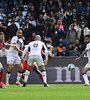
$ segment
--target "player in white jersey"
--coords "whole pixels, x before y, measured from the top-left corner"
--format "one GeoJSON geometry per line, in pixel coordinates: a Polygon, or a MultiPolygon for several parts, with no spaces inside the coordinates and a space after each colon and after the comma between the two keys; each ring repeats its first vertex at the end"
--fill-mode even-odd
{"type": "Polygon", "coordinates": [[[20,85],[20,83],[19,82],[22,75],[22,69],[23,71],[22,67],[21,60],[19,56],[19,53],[23,54],[22,53],[23,44],[22,35],[22,30],[18,29],[16,33],[16,36],[12,37],[11,42],[11,44],[7,44],[9,47],[10,45],[10,47],[8,51],[7,57],[7,61],[8,67],[6,77],[6,85],[9,85],[9,81],[11,73],[12,70],[14,65],[16,65],[18,67],[18,71],[16,84],[20,85]]]}
{"type": "Polygon", "coordinates": [[[87,74],[86,74],[88,70],[89,72],[90,69],[90,34],[85,36],[85,40],[87,44],[85,49],[79,57],[74,60],[78,60],[86,53],[87,53],[88,61],[86,65],[84,67],[82,71],[84,82],[85,80],[85,84],[83,85],[88,86],[89,84],[89,82],[87,74]]]}
{"type": "MultiPolygon", "coordinates": [[[[42,56],[42,51],[44,47],[45,57],[46,55],[46,60],[48,60],[48,53],[47,48],[43,42],[41,42],[41,38],[40,35],[36,35],[35,40],[35,41],[29,43],[28,45],[24,50],[23,54],[22,55],[22,60],[28,51],[29,50],[30,50],[29,57],[27,63],[28,61],[28,68],[25,73],[25,80],[24,78],[25,81],[23,85],[23,86],[27,86],[26,85],[30,72],[30,70],[29,70],[33,63],[36,62],[37,65],[41,71],[43,78],[44,86],[47,87],[48,87],[47,81],[46,70],[45,72],[44,62],[42,56]]],[[[35,69],[33,70],[38,70],[35,66],[35,69]]]]}

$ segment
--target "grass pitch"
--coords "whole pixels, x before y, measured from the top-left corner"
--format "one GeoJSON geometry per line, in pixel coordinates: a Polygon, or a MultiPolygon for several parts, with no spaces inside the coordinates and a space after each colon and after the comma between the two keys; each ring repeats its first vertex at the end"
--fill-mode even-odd
{"type": "Polygon", "coordinates": [[[8,86],[6,89],[0,89],[0,100],[90,100],[90,87],[88,86],[83,86],[83,84],[50,84],[50,87],[45,87],[41,84],[37,85],[39,84],[36,84],[32,85],[27,85],[27,87],[24,87],[13,85],[8,86]]]}

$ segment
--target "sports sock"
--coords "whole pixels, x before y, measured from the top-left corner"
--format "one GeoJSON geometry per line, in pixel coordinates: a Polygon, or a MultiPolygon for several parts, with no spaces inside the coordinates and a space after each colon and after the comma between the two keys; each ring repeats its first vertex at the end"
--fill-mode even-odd
{"type": "Polygon", "coordinates": [[[43,77],[44,83],[47,84],[47,78],[46,71],[44,70],[41,71],[43,77]]]}
{"type": "Polygon", "coordinates": [[[83,77],[85,84],[89,84],[89,82],[88,77],[86,73],[83,73],[83,77]]]}
{"type": "Polygon", "coordinates": [[[39,75],[40,79],[44,82],[44,80],[41,72],[36,66],[33,68],[33,72],[34,71],[39,75]]]}
{"type": "Polygon", "coordinates": [[[26,70],[24,74],[24,81],[26,84],[30,73],[30,70],[26,70]]]}
{"type": "Polygon", "coordinates": [[[19,83],[22,76],[22,72],[20,71],[18,71],[17,76],[17,80],[19,83]]]}
{"type": "Polygon", "coordinates": [[[7,71],[6,76],[6,81],[9,81],[11,74],[12,73],[7,71]]]}

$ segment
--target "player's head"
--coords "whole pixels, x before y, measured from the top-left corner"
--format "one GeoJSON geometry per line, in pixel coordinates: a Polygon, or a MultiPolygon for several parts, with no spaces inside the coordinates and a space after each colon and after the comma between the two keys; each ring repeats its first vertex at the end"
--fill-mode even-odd
{"type": "Polygon", "coordinates": [[[17,38],[21,38],[23,34],[21,29],[18,29],[16,33],[16,35],[19,37],[17,38]]]}
{"type": "Polygon", "coordinates": [[[35,40],[37,40],[41,41],[41,36],[40,35],[36,35],[35,38],[35,40]]]}
{"type": "Polygon", "coordinates": [[[86,42],[84,43],[89,43],[90,41],[90,34],[86,35],[85,36],[84,41],[86,42]]]}
{"type": "Polygon", "coordinates": [[[3,41],[4,39],[4,33],[2,32],[0,32],[0,41],[3,41]]]}

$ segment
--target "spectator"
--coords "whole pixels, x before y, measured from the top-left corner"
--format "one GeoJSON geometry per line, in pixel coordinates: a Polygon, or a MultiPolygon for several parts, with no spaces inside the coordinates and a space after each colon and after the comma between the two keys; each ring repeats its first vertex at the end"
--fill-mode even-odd
{"type": "Polygon", "coordinates": [[[29,41],[29,36],[30,36],[28,32],[28,29],[25,22],[22,22],[22,24],[20,28],[22,30],[23,34],[24,42],[26,46],[28,39],[29,41]]]}
{"type": "MultiPolygon", "coordinates": [[[[34,0],[27,0],[27,2],[26,2],[22,0],[15,0],[13,1],[4,1],[0,2],[0,31],[4,32],[5,36],[5,40],[8,41],[8,37],[9,39],[13,36],[14,36],[17,30],[17,29],[21,27],[23,31],[25,39],[25,44],[27,44],[29,40],[30,36],[32,38],[32,33],[40,34],[43,37],[48,37],[52,38],[52,46],[57,46],[60,40],[62,39],[63,46],[65,46],[67,50],[68,44],[69,46],[68,42],[73,42],[73,45],[75,45],[75,42],[77,39],[80,40],[82,46],[85,47],[84,40],[84,36],[89,33],[90,27],[90,3],[88,3],[85,5],[82,1],[68,0],[38,0],[40,1],[34,0]],[[22,25],[22,24],[24,21],[26,25],[22,25]],[[70,28],[72,27],[73,29],[70,28]]],[[[32,40],[34,39],[30,39],[32,40]]]]}
{"type": "Polygon", "coordinates": [[[22,12],[20,10],[18,13],[17,11],[16,22],[20,23],[18,24],[21,25],[22,21],[23,23],[24,17],[22,16],[22,12]]]}
{"type": "Polygon", "coordinates": [[[46,46],[48,50],[48,56],[51,58],[55,57],[54,56],[53,52],[54,48],[52,45],[52,41],[50,37],[47,42],[46,40],[46,46]]]}
{"type": "Polygon", "coordinates": [[[44,26],[45,22],[43,18],[43,14],[40,14],[39,17],[38,21],[37,19],[37,22],[36,31],[37,29],[36,34],[37,34],[41,35],[41,37],[44,31],[44,26]]]}
{"type": "Polygon", "coordinates": [[[17,15],[17,9],[14,7],[13,7],[11,12],[12,16],[12,17],[16,17],[17,15]]]}
{"type": "Polygon", "coordinates": [[[29,36],[29,40],[28,43],[34,41],[35,39],[36,33],[32,33],[30,37],[29,36]]]}
{"type": "Polygon", "coordinates": [[[15,36],[16,32],[18,29],[18,28],[15,23],[15,20],[12,20],[10,24],[10,25],[7,26],[7,31],[8,37],[12,37],[15,36]]]}
{"type": "Polygon", "coordinates": [[[69,43],[68,46],[67,50],[68,54],[68,56],[73,56],[73,47],[74,47],[72,43],[69,43]]]}
{"type": "Polygon", "coordinates": [[[0,32],[0,48],[1,50],[4,45],[5,40],[4,35],[4,33],[2,32],[0,32]]]}
{"type": "Polygon", "coordinates": [[[36,10],[34,5],[31,5],[30,11],[31,15],[31,17],[32,15],[35,20],[38,16],[37,15],[39,14],[36,14],[36,10]]]}
{"type": "Polygon", "coordinates": [[[57,47],[57,53],[58,51],[57,56],[61,57],[62,55],[63,50],[63,46],[62,42],[60,42],[57,47]]]}
{"type": "Polygon", "coordinates": [[[28,7],[29,6],[25,5],[23,7],[22,15],[24,18],[24,20],[27,15],[28,13],[28,7]]]}
{"type": "Polygon", "coordinates": [[[77,19],[74,19],[73,23],[69,26],[69,30],[71,30],[71,29],[72,24],[77,33],[77,38],[80,39],[81,32],[81,28],[78,23],[77,19]]]}
{"type": "Polygon", "coordinates": [[[90,13],[87,17],[88,23],[88,27],[90,30],[90,13]]]}
{"type": "Polygon", "coordinates": [[[64,26],[63,26],[61,21],[59,20],[55,26],[54,41],[55,45],[57,45],[59,41],[59,39],[64,37],[65,33],[64,35],[64,26]]]}
{"type": "Polygon", "coordinates": [[[6,15],[1,7],[0,12],[0,20],[5,20],[3,19],[7,16],[6,15]]]}
{"type": "Polygon", "coordinates": [[[58,25],[60,30],[64,32],[64,27],[62,23],[62,20],[58,20],[57,25],[58,25]]]}
{"type": "Polygon", "coordinates": [[[85,35],[89,34],[89,28],[86,26],[85,22],[82,22],[81,29],[82,27],[80,38],[80,43],[83,44],[84,44],[84,39],[85,35]]]}
{"type": "MultiPolygon", "coordinates": [[[[32,33],[35,32],[36,29],[35,28],[34,24],[32,24],[32,21],[34,22],[36,20],[32,18],[34,17],[30,18],[31,16],[30,14],[28,17],[27,15],[26,22],[28,30],[28,32],[30,37],[32,33]],[[31,19],[32,19],[32,20],[31,20],[31,19]]],[[[36,22],[35,23],[36,25],[36,22]]]]}
{"type": "Polygon", "coordinates": [[[77,38],[77,33],[75,29],[74,30],[74,25],[71,25],[71,31],[70,29],[67,35],[67,38],[69,43],[75,43],[75,42],[77,38]]]}
{"type": "Polygon", "coordinates": [[[55,6],[53,2],[53,0],[49,0],[48,2],[47,9],[48,9],[48,13],[50,13],[50,12],[55,10],[55,6]]]}
{"type": "Polygon", "coordinates": [[[9,13],[11,13],[11,11],[9,7],[8,2],[4,2],[3,5],[3,9],[6,15],[9,13]]]}
{"type": "Polygon", "coordinates": [[[65,16],[67,23],[67,27],[68,29],[70,25],[73,21],[73,15],[72,10],[68,9],[66,12],[66,16],[65,16]]]}
{"type": "Polygon", "coordinates": [[[5,40],[7,40],[7,35],[6,30],[6,26],[3,25],[2,20],[0,23],[0,32],[4,32],[3,33],[5,37],[5,40]]]}
{"type": "Polygon", "coordinates": [[[74,47],[73,50],[73,55],[71,56],[80,56],[81,53],[79,52],[78,47],[74,47]]]}
{"type": "Polygon", "coordinates": [[[47,37],[51,37],[53,39],[54,34],[53,36],[53,34],[55,30],[55,22],[52,18],[51,16],[51,18],[47,18],[46,23],[46,27],[45,25],[46,29],[45,27],[46,31],[45,32],[47,33],[45,34],[47,37]]]}
{"type": "Polygon", "coordinates": [[[61,56],[68,56],[68,52],[66,47],[64,46],[63,45],[63,50],[61,56]]]}
{"type": "Polygon", "coordinates": [[[76,7],[77,13],[79,17],[83,12],[85,14],[86,13],[86,9],[81,1],[79,1],[77,6],[76,7]]]}
{"type": "Polygon", "coordinates": [[[16,25],[16,26],[19,30],[20,26],[18,22],[16,22],[16,18],[13,18],[8,24],[8,26],[15,25],[16,25]]]}
{"type": "Polygon", "coordinates": [[[57,56],[58,53],[57,48],[58,47],[54,47],[53,51],[52,52],[55,58],[56,55],[57,56]]]}

